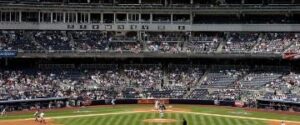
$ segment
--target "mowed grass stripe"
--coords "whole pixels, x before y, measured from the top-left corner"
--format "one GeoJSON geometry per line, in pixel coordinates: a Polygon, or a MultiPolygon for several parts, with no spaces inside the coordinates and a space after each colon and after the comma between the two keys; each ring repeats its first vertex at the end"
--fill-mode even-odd
{"type": "Polygon", "coordinates": [[[109,122],[113,119],[110,117],[116,116],[114,115],[112,116],[106,116],[105,115],[104,120],[101,124],[106,125],[110,125],[109,122]]]}
{"type": "Polygon", "coordinates": [[[217,125],[225,125],[223,119],[220,117],[214,117],[215,121],[216,121],[217,125]]]}
{"type": "MultiPolygon", "coordinates": [[[[159,118],[160,117],[158,113],[156,111],[155,113],[151,113],[151,119],[159,118]]],[[[155,123],[151,123],[150,125],[155,125],[155,123]]]]}
{"type": "Polygon", "coordinates": [[[207,116],[203,118],[207,119],[205,121],[209,122],[206,124],[211,125],[215,125],[215,124],[212,117],[211,116],[207,116]]]}
{"type": "Polygon", "coordinates": [[[228,118],[224,118],[226,124],[227,122],[228,125],[232,125],[233,123],[233,119],[228,118]]]}
{"type": "Polygon", "coordinates": [[[175,123],[170,123],[170,125],[175,125],[173,124],[178,125],[179,125],[179,121],[180,122],[182,118],[180,118],[180,114],[178,113],[173,114],[172,112],[173,116],[172,114],[172,119],[174,119],[178,121],[175,123]]]}
{"type": "Polygon", "coordinates": [[[72,119],[74,120],[70,121],[71,124],[78,125],[78,124],[80,121],[80,119],[78,118],[76,119],[72,119]]]}
{"type": "Polygon", "coordinates": [[[249,125],[258,125],[258,121],[256,120],[247,120],[249,121],[249,125]]]}
{"type": "Polygon", "coordinates": [[[258,125],[258,121],[256,120],[248,120],[252,122],[249,124],[254,125],[258,125]]]}
{"type": "Polygon", "coordinates": [[[249,122],[250,124],[249,120],[243,119],[239,120],[241,121],[242,125],[250,125],[249,122]]]}
{"type": "Polygon", "coordinates": [[[192,120],[193,120],[192,116],[188,114],[184,114],[184,118],[185,117],[187,121],[189,121],[188,125],[189,124],[193,124],[192,120]]]}
{"type": "Polygon", "coordinates": [[[233,119],[225,118],[219,118],[222,120],[223,124],[221,125],[235,125],[233,121],[233,119]]]}
{"type": "Polygon", "coordinates": [[[234,125],[240,125],[238,121],[238,119],[234,119],[232,120],[234,125]]]}
{"type": "Polygon", "coordinates": [[[138,125],[143,125],[144,124],[143,120],[144,120],[146,114],[144,113],[140,115],[138,115],[139,123],[138,125]]]}
{"type": "MultiPolygon", "coordinates": [[[[147,120],[147,114],[144,113],[140,116],[142,116],[141,119],[141,121],[145,120],[146,118],[147,120]]],[[[141,122],[141,125],[147,125],[145,122],[141,122]]]]}
{"type": "Polygon", "coordinates": [[[219,119],[219,122],[222,122],[222,125],[232,125],[224,118],[221,117],[217,119],[219,119]]]}
{"type": "Polygon", "coordinates": [[[132,120],[137,118],[135,117],[139,117],[137,116],[141,114],[131,114],[130,116],[128,115],[123,115],[125,116],[129,116],[125,118],[123,118],[122,122],[121,120],[121,125],[127,125],[132,124],[136,121],[132,120]]]}
{"type": "MultiPolygon", "coordinates": [[[[205,125],[206,124],[205,119],[206,116],[200,115],[201,123],[201,125],[205,125]]],[[[197,122],[196,121],[196,123],[197,123],[197,122]]]]}
{"type": "MultiPolygon", "coordinates": [[[[173,119],[177,120],[176,125],[177,125],[178,121],[182,120],[181,119],[178,113],[171,113],[171,119],[173,119]]],[[[174,125],[176,123],[171,123],[169,124],[174,125]]]]}
{"type": "MultiPolygon", "coordinates": [[[[108,121],[109,125],[115,125],[115,124],[117,120],[120,115],[113,115],[108,117],[108,121]]],[[[108,124],[106,123],[105,123],[106,125],[108,124]]]]}
{"type": "Polygon", "coordinates": [[[201,121],[200,120],[199,118],[201,117],[198,117],[195,115],[190,115],[187,117],[191,117],[191,121],[189,122],[196,124],[196,123],[201,121]]]}
{"type": "Polygon", "coordinates": [[[192,122],[195,124],[197,124],[201,125],[201,116],[197,116],[196,119],[197,120],[192,122]]]}
{"type": "MultiPolygon", "coordinates": [[[[182,119],[181,115],[178,113],[175,114],[175,119],[179,121],[181,120],[179,119],[182,119]]],[[[179,122],[178,121],[176,125],[179,125],[181,123],[179,122]]]]}
{"type": "Polygon", "coordinates": [[[257,124],[253,121],[255,120],[246,120],[247,124],[248,125],[255,125],[257,124]]]}
{"type": "Polygon", "coordinates": [[[70,122],[74,119],[70,118],[66,118],[68,119],[64,119],[56,120],[59,124],[60,123],[65,124],[70,122]]]}
{"type": "Polygon", "coordinates": [[[103,117],[94,117],[90,120],[90,124],[93,125],[100,125],[100,122],[101,124],[104,119],[103,117]]]}
{"type": "MultiPolygon", "coordinates": [[[[123,120],[127,119],[127,120],[131,118],[127,117],[129,118],[124,118],[127,116],[123,115],[118,115],[114,117],[115,120],[113,122],[114,125],[123,125],[125,121],[123,120]]],[[[131,115],[130,115],[128,116],[133,116],[131,115]]]]}
{"type": "Polygon", "coordinates": [[[78,125],[87,125],[87,123],[89,123],[90,118],[79,118],[78,125]]]}
{"type": "MultiPolygon", "coordinates": [[[[143,116],[143,120],[147,119],[151,119],[151,113],[145,113],[143,116]]],[[[144,122],[142,123],[145,125],[150,125],[150,123],[144,122]]]]}
{"type": "MultiPolygon", "coordinates": [[[[144,114],[145,113],[137,113],[139,114],[135,114],[135,116],[132,120],[132,124],[137,125],[142,125],[143,124],[141,118],[142,120],[142,118],[144,114]]],[[[129,124],[127,122],[124,123],[129,124]]]]}
{"type": "MultiPolygon", "coordinates": [[[[175,113],[166,113],[165,116],[166,119],[175,119],[175,113]]],[[[175,123],[167,123],[164,125],[175,125],[175,123]]]]}

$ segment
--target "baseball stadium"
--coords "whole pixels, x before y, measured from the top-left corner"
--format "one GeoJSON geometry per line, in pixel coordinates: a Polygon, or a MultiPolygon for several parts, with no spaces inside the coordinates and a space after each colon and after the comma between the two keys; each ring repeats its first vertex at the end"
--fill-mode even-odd
{"type": "Polygon", "coordinates": [[[300,125],[300,0],[0,0],[0,125],[300,125]]]}

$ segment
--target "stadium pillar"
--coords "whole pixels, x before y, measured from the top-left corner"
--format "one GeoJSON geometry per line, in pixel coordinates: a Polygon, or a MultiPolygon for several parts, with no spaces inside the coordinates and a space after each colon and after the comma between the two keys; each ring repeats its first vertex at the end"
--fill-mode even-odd
{"type": "Polygon", "coordinates": [[[88,23],[91,23],[91,13],[88,13],[88,23]]]}
{"type": "Polygon", "coordinates": [[[139,4],[142,4],[142,0],[139,0],[139,4]]]}
{"type": "Polygon", "coordinates": [[[171,13],[171,24],[173,24],[173,13],[171,13]]]}
{"type": "Polygon", "coordinates": [[[190,24],[194,23],[193,22],[193,14],[191,12],[190,17],[190,24]]]}
{"type": "Polygon", "coordinates": [[[138,18],[139,23],[140,23],[142,19],[141,20],[141,15],[143,14],[139,13],[138,15],[140,16],[138,17],[139,19],[138,18]]]}
{"type": "Polygon", "coordinates": [[[22,22],[22,13],[23,12],[19,11],[19,22],[22,22]]]}
{"type": "Polygon", "coordinates": [[[66,12],[63,12],[63,23],[66,23],[66,12]]]}
{"type": "Polygon", "coordinates": [[[126,16],[126,23],[130,22],[129,21],[129,13],[127,11],[126,16]]]}
{"type": "Polygon", "coordinates": [[[50,20],[52,24],[53,22],[53,13],[52,11],[50,17],[51,15],[50,19],[52,20],[50,20]]]}
{"type": "Polygon", "coordinates": [[[103,13],[101,13],[100,17],[101,15],[100,23],[103,24],[103,16],[104,18],[103,13]]]}
{"type": "Polygon", "coordinates": [[[11,20],[12,18],[12,14],[11,13],[13,12],[9,12],[9,22],[13,21],[11,20]]]}
{"type": "Polygon", "coordinates": [[[38,15],[38,23],[42,22],[41,21],[41,17],[42,15],[42,20],[44,15],[43,16],[43,12],[42,14],[39,10],[38,15]]]}
{"type": "Polygon", "coordinates": [[[114,13],[113,16],[113,24],[117,23],[116,22],[116,13],[114,13]]]}
{"type": "Polygon", "coordinates": [[[76,19],[75,23],[78,23],[78,13],[76,11],[75,14],[76,19]]]}
{"type": "Polygon", "coordinates": [[[153,13],[150,13],[150,22],[152,25],[153,19],[153,13]]]}

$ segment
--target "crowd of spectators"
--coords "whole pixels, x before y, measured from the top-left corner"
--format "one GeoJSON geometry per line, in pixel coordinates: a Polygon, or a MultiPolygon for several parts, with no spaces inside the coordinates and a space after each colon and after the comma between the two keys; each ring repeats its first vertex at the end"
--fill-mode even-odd
{"type": "Polygon", "coordinates": [[[1,31],[0,34],[0,50],[32,50],[36,50],[41,49],[40,47],[32,42],[31,41],[27,33],[28,32],[20,31],[1,31]]]}
{"type": "Polygon", "coordinates": [[[0,38],[0,50],[16,50],[20,51],[29,50],[41,50],[53,52],[56,51],[74,51],[85,52],[89,51],[108,52],[130,52],[137,53],[148,52],[171,53],[216,53],[220,52],[227,53],[274,53],[279,54],[287,51],[298,52],[300,38],[298,37],[298,33],[253,33],[249,32],[245,33],[202,33],[164,32],[148,32],[143,34],[142,38],[139,39],[137,33],[131,33],[133,32],[119,34],[115,32],[93,31],[1,31],[0,38]]]}
{"type": "Polygon", "coordinates": [[[226,88],[230,87],[233,83],[242,77],[246,74],[247,74],[247,69],[242,68],[228,67],[219,67],[221,68],[217,68],[209,70],[206,75],[203,79],[202,84],[201,82],[201,87],[207,88],[226,88]]]}
{"type": "Polygon", "coordinates": [[[300,95],[297,95],[298,92],[299,94],[300,88],[299,90],[300,84],[300,75],[297,73],[291,72],[287,74],[277,79],[276,79],[269,83],[265,85],[267,93],[265,94],[263,98],[266,99],[276,100],[287,101],[299,102],[300,100],[300,95]]]}
{"type": "Polygon", "coordinates": [[[102,32],[96,31],[75,31],[73,32],[69,32],[69,33],[72,39],[73,37],[74,44],[72,50],[107,50],[109,49],[108,45],[109,39],[102,32]]]}
{"type": "Polygon", "coordinates": [[[300,37],[299,39],[298,34],[295,34],[296,40],[294,42],[285,52],[296,53],[300,53],[300,39],[299,41],[300,37]]]}
{"type": "Polygon", "coordinates": [[[44,98],[57,97],[61,97],[65,96],[64,89],[63,85],[67,84],[72,83],[65,75],[68,73],[64,72],[60,74],[49,73],[51,74],[44,73],[37,71],[36,72],[23,70],[2,70],[0,74],[1,96],[1,100],[14,100],[25,99],[44,98]]]}
{"type": "Polygon", "coordinates": [[[292,44],[298,41],[299,41],[298,35],[294,34],[286,33],[266,33],[268,34],[263,34],[258,40],[258,45],[257,43],[253,49],[254,52],[258,53],[262,52],[273,53],[282,53],[288,47],[292,44]]]}
{"type": "Polygon", "coordinates": [[[148,33],[143,36],[146,43],[146,50],[152,52],[158,52],[173,53],[177,53],[182,51],[182,46],[184,42],[187,38],[186,34],[182,33],[175,33],[177,32],[171,33],[163,33],[151,32],[149,33],[148,33]]]}
{"type": "MultiPolygon", "coordinates": [[[[48,107],[60,107],[63,105],[77,106],[84,105],[92,100],[107,100],[115,98],[119,99],[128,98],[160,98],[193,99],[227,101],[243,101],[247,106],[252,107],[256,106],[257,99],[265,99],[275,101],[279,101],[300,102],[300,74],[291,72],[282,75],[275,70],[267,71],[257,71],[250,68],[240,68],[236,69],[231,66],[212,66],[190,65],[170,65],[164,68],[161,64],[124,64],[120,65],[112,64],[83,64],[78,67],[72,66],[68,68],[53,68],[10,69],[4,68],[0,70],[0,101],[13,100],[20,100],[25,101],[30,99],[53,98],[68,98],[67,104],[60,101],[50,102],[48,107]],[[213,68],[215,67],[223,67],[221,68],[213,68]]],[[[282,73],[286,71],[280,71],[282,73]]]]}
{"type": "Polygon", "coordinates": [[[83,98],[97,99],[118,98],[185,98],[202,99],[235,100],[253,100],[257,98],[300,102],[300,76],[296,73],[289,73],[284,70],[279,72],[289,74],[281,74],[276,71],[262,71],[252,70],[245,68],[238,68],[238,70],[230,66],[213,66],[210,68],[206,66],[194,65],[170,65],[165,70],[161,64],[131,64],[118,66],[114,64],[100,64],[93,67],[87,65],[79,67],[63,68],[54,68],[22,69],[2,69],[0,72],[0,94],[1,100],[13,100],[58,97],[83,98]],[[261,91],[265,93],[258,93],[261,91]]]}
{"type": "Polygon", "coordinates": [[[199,83],[202,76],[204,74],[204,70],[203,66],[199,66],[195,65],[194,66],[184,65],[177,65],[173,66],[171,64],[168,68],[168,79],[169,81],[163,87],[164,89],[168,89],[172,90],[180,88],[184,88],[189,90],[192,87],[199,83]]]}
{"type": "Polygon", "coordinates": [[[70,40],[66,33],[62,31],[38,31],[40,32],[36,32],[32,33],[34,34],[35,41],[41,45],[41,46],[47,50],[51,51],[52,50],[71,50],[72,45],[71,44],[70,40]]]}
{"type": "Polygon", "coordinates": [[[259,33],[230,33],[229,35],[228,33],[228,38],[224,46],[223,47],[223,51],[228,52],[242,52],[240,53],[246,52],[250,52],[254,46],[257,42],[258,36],[259,38],[259,33]]]}

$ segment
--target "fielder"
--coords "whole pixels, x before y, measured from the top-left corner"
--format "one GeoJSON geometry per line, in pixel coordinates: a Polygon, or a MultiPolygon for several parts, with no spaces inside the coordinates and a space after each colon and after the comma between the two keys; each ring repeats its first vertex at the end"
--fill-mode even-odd
{"type": "Polygon", "coordinates": [[[154,106],[155,110],[159,110],[159,107],[160,103],[158,99],[157,101],[156,99],[155,104],[154,106]]]}
{"type": "Polygon", "coordinates": [[[34,113],[35,121],[39,121],[40,111],[41,110],[38,110],[34,113]]]}
{"type": "Polygon", "coordinates": [[[2,109],[1,113],[1,117],[7,116],[6,115],[6,107],[2,109]]]}
{"type": "Polygon", "coordinates": [[[40,123],[42,123],[46,124],[46,122],[44,118],[44,114],[45,116],[44,112],[40,112],[39,116],[40,120],[40,123]]]}
{"type": "Polygon", "coordinates": [[[116,102],[115,104],[116,99],[112,99],[111,102],[112,106],[115,107],[115,106],[116,102]]]}

